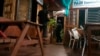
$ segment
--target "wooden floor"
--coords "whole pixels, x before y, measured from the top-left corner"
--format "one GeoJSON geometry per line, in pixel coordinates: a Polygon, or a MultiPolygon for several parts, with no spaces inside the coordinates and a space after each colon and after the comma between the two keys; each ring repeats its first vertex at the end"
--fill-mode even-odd
{"type": "MultiPolygon", "coordinates": [[[[44,46],[45,56],[81,56],[81,51],[79,50],[73,50],[69,48],[63,48],[65,47],[61,44],[49,44],[44,46]]],[[[41,56],[41,54],[39,46],[37,45],[38,46],[33,47],[35,46],[25,46],[21,47],[17,55],[18,56],[41,56]]],[[[5,49],[0,49],[0,56],[9,56],[10,52],[9,50],[5,49]]],[[[88,56],[86,54],[83,56],[88,56]]],[[[99,54],[98,56],[100,56],[99,54]]]]}

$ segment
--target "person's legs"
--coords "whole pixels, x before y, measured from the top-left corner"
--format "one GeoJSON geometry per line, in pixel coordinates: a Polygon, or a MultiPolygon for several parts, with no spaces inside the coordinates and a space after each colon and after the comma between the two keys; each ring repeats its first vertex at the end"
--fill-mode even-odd
{"type": "Polygon", "coordinates": [[[46,38],[47,36],[47,24],[44,24],[43,27],[43,38],[46,38]]]}
{"type": "Polygon", "coordinates": [[[57,30],[56,35],[56,39],[57,37],[56,42],[58,43],[62,42],[61,36],[60,35],[60,31],[58,32],[57,30]]]}
{"type": "Polygon", "coordinates": [[[43,27],[43,34],[42,35],[43,39],[43,43],[44,45],[48,44],[47,40],[48,42],[48,35],[47,28],[47,24],[44,24],[43,27]]]}

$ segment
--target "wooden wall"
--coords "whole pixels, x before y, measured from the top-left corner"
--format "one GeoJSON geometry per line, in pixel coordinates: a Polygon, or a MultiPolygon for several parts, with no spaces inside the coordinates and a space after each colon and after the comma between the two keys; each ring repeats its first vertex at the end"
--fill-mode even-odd
{"type": "Polygon", "coordinates": [[[4,4],[3,13],[3,17],[4,17],[14,20],[15,18],[15,14],[16,4],[16,0],[4,0],[4,4]]]}
{"type": "Polygon", "coordinates": [[[29,2],[31,1],[27,0],[19,0],[17,3],[17,9],[16,16],[16,20],[28,20],[29,7],[29,2]]]}
{"type": "Polygon", "coordinates": [[[3,13],[3,17],[10,18],[8,19],[15,20],[27,20],[29,15],[28,16],[29,12],[29,9],[30,5],[29,4],[30,0],[4,0],[4,8],[2,9],[4,9],[3,13]]]}
{"type": "MultiPolygon", "coordinates": [[[[3,17],[10,18],[8,19],[15,20],[30,20],[29,17],[29,12],[31,16],[31,9],[33,8],[29,8],[33,5],[29,3],[33,3],[31,1],[33,0],[5,0],[4,2],[4,6],[3,17]]],[[[33,27],[31,26],[28,32],[28,34],[32,36],[32,37],[37,35],[37,33],[35,27],[33,27]]],[[[41,10],[42,7],[38,4],[37,11],[38,12],[40,10],[41,10]]],[[[17,29],[16,31],[15,27],[13,31],[17,34],[18,33],[19,33],[17,29]]],[[[6,33],[9,34],[11,33],[11,30],[8,29],[6,33]],[[8,30],[9,30],[9,31],[8,32],[8,30]]],[[[37,15],[35,16],[38,17],[37,15]]],[[[11,26],[10,29],[12,28],[11,26]]],[[[37,12],[36,15],[37,14],[38,14],[37,12]]]]}

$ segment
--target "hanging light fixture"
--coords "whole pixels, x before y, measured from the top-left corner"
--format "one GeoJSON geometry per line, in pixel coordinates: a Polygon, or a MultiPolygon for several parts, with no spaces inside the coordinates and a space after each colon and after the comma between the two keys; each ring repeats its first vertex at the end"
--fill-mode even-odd
{"type": "Polygon", "coordinates": [[[41,4],[42,6],[43,4],[43,0],[37,0],[37,2],[41,4]]]}

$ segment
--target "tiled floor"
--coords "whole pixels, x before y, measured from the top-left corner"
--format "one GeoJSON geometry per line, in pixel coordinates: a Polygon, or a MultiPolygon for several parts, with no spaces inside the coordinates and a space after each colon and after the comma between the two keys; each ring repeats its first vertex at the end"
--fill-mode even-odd
{"type": "Polygon", "coordinates": [[[66,53],[66,51],[62,45],[48,45],[45,49],[45,56],[68,56],[66,53]]]}
{"type": "MultiPolygon", "coordinates": [[[[45,56],[68,56],[64,47],[62,46],[64,45],[59,44],[61,45],[55,44],[49,44],[51,45],[46,45],[44,46],[44,50],[45,56]]],[[[17,55],[18,56],[41,56],[41,54],[39,46],[34,47],[32,46],[23,46],[25,47],[21,47],[17,55]]],[[[0,51],[0,56],[9,56],[9,50],[4,50],[4,49],[0,51]]]]}
{"type": "MultiPolygon", "coordinates": [[[[81,51],[77,50],[78,49],[73,50],[69,48],[64,48],[63,45],[59,44],[48,44],[50,45],[46,45],[44,46],[45,56],[81,56],[81,51]]],[[[41,54],[39,46],[34,47],[32,46],[23,46],[25,47],[21,47],[17,55],[18,56],[41,56],[41,54]]],[[[0,56],[9,56],[9,51],[8,50],[4,51],[6,50],[1,50],[0,48],[0,56]]],[[[84,55],[86,56],[86,54],[84,55]]],[[[98,56],[100,56],[99,54],[98,56]]]]}

